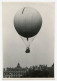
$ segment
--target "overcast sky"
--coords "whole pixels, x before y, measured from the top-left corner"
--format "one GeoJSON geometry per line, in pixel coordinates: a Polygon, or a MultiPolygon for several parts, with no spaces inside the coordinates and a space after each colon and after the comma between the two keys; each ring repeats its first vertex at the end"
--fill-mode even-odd
{"type": "Polygon", "coordinates": [[[19,62],[22,67],[28,66],[28,67],[33,65],[46,64],[49,66],[51,66],[53,64],[54,60],[54,3],[3,3],[3,11],[2,16],[3,22],[2,20],[3,24],[2,22],[3,28],[3,67],[16,67],[17,63],[19,62]],[[26,47],[20,36],[19,36],[14,27],[13,20],[14,22],[14,17],[17,11],[21,9],[22,8],[24,7],[31,7],[36,9],[37,10],[38,10],[42,17],[43,23],[42,21],[42,26],[40,31],[37,35],[33,42],[32,43],[30,47],[30,53],[28,54],[25,53],[26,47]]]}

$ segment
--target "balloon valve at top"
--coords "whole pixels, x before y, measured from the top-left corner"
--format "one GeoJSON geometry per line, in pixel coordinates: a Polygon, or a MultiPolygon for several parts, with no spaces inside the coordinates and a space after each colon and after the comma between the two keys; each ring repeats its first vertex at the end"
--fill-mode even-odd
{"type": "Polygon", "coordinates": [[[25,9],[25,6],[22,11],[22,15],[25,9]]]}

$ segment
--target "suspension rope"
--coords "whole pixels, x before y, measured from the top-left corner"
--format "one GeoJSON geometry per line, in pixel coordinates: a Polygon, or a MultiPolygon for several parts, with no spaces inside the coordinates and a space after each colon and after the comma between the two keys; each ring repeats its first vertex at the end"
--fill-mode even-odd
{"type": "Polygon", "coordinates": [[[25,38],[23,39],[23,37],[20,36],[23,41],[25,43],[26,47],[30,47],[30,46],[33,41],[34,40],[35,36],[33,38],[30,38],[28,39],[28,42],[27,42],[27,39],[25,38]],[[29,42],[29,39],[32,39],[32,40],[30,40],[30,42],[29,42]],[[26,42],[28,43],[28,46],[27,46],[26,42]],[[24,39],[26,39],[24,40],[24,39]],[[26,42],[25,41],[26,40],[26,42]]]}

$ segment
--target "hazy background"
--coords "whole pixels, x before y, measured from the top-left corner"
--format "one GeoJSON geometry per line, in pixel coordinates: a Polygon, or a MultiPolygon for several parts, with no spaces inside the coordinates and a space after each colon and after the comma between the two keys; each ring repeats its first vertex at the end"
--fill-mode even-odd
{"type": "Polygon", "coordinates": [[[2,22],[3,28],[3,67],[14,67],[17,65],[18,61],[22,67],[28,66],[28,67],[33,65],[46,64],[49,66],[51,66],[53,64],[54,60],[54,3],[3,3],[3,7],[2,5],[3,9],[2,16],[3,22],[2,20],[3,24],[2,22]],[[25,51],[26,47],[24,43],[16,31],[14,27],[13,20],[14,20],[14,16],[18,10],[19,10],[24,7],[30,7],[34,8],[39,11],[42,17],[43,23],[42,22],[42,27],[40,31],[32,43],[30,47],[31,52],[28,54],[25,53],[25,51]]]}

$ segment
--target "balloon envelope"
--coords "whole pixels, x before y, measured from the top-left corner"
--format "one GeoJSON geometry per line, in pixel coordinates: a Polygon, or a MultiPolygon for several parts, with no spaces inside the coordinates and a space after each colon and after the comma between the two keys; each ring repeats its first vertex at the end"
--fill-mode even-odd
{"type": "Polygon", "coordinates": [[[35,36],[39,31],[41,27],[42,23],[42,18],[39,12],[33,8],[27,7],[23,7],[25,8],[20,9],[16,14],[14,18],[14,24],[16,31],[17,29],[18,34],[19,34],[24,37],[29,38],[35,36]]]}

